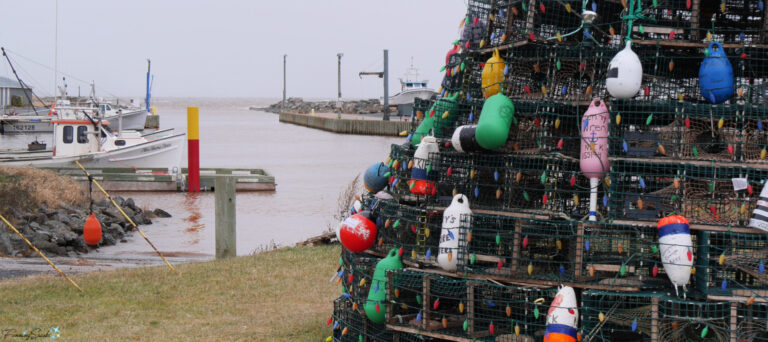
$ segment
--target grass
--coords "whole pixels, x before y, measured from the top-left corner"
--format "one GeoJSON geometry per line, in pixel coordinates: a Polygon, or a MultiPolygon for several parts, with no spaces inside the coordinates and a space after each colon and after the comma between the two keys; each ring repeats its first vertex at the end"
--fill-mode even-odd
{"type": "Polygon", "coordinates": [[[320,341],[331,333],[325,322],[332,312],[332,300],[340,294],[338,285],[328,281],[338,265],[340,246],[284,248],[251,256],[201,263],[178,265],[179,276],[164,267],[127,269],[78,275],[73,278],[86,292],[80,293],[61,277],[41,276],[0,281],[0,340],[4,329],[26,330],[59,327],[62,340],[82,341],[140,340],[145,341],[197,340],[320,341]]]}
{"type": "Polygon", "coordinates": [[[57,208],[63,205],[82,206],[87,204],[87,194],[83,187],[69,177],[59,175],[53,171],[24,167],[18,167],[0,166],[0,204],[0,213],[7,216],[9,208],[37,208],[44,205],[50,208],[57,208]]]}

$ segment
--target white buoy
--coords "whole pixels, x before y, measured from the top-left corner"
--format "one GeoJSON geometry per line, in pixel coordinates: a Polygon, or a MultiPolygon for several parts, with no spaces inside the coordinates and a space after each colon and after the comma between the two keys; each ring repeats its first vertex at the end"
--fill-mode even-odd
{"type": "Polygon", "coordinates": [[[468,198],[462,194],[458,194],[454,196],[449,207],[443,212],[443,219],[440,237],[439,248],[437,260],[439,266],[447,271],[456,271],[457,267],[458,247],[462,216],[463,215],[468,215],[472,213],[469,207],[468,198]]]}
{"type": "Polygon", "coordinates": [[[660,254],[664,269],[675,288],[676,295],[679,295],[678,290],[678,286],[682,286],[684,291],[687,291],[686,286],[690,279],[693,262],[693,253],[689,222],[685,217],[678,215],[674,215],[663,218],[658,222],[659,246],[660,254]]]}
{"type": "Polygon", "coordinates": [[[572,287],[566,286],[562,286],[558,291],[552,302],[547,314],[546,329],[544,339],[545,342],[575,342],[577,339],[578,323],[578,306],[575,293],[572,287]]]}
{"type": "Polygon", "coordinates": [[[634,97],[639,91],[641,87],[642,77],[643,72],[641,63],[638,56],[631,48],[631,41],[627,41],[625,47],[610,61],[606,77],[606,87],[611,96],[621,99],[628,99],[634,97]]]}
{"type": "Polygon", "coordinates": [[[750,220],[749,226],[758,229],[768,232],[768,182],[763,188],[760,194],[760,198],[757,202],[757,206],[754,210],[752,216],[750,220]]]}

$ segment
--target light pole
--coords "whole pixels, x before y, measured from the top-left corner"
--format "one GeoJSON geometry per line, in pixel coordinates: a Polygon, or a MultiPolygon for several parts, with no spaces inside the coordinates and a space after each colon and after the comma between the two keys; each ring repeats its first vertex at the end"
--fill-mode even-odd
{"type": "Polygon", "coordinates": [[[287,54],[284,54],[283,57],[283,84],[283,94],[282,99],[281,112],[284,111],[285,104],[286,100],[286,70],[287,54]]]}
{"type": "Polygon", "coordinates": [[[341,98],[342,98],[341,87],[341,75],[340,71],[341,67],[341,58],[343,57],[343,53],[337,53],[338,62],[337,73],[338,88],[337,111],[337,118],[341,120],[341,107],[342,103],[341,98]]]}

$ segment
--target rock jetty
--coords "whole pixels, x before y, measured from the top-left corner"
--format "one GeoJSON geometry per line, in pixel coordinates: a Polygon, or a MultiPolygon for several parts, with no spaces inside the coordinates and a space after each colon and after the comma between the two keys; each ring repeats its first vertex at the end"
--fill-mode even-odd
{"type": "MultiPolygon", "coordinates": [[[[313,109],[317,112],[335,112],[336,108],[336,101],[305,101],[299,97],[291,97],[286,100],[284,111],[288,113],[309,114],[313,109]]],[[[378,99],[369,99],[365,100],[343,101],[341,107],[341,112],[347,114],[366,114],[381,113],[383,110],[383,106],[378,99]]],[[[250,107],[251,110],[257,110],[275,113],[279,113],[281,110],[282,100],[265,108],[250,107]]]]}
{"type": "MultiPolygon", "coordinates": [[[[74,257],[97,248],[86,245],[82,237],[84,224],[90,212],[88,208],[83,208],[67,205],[54,209],[43,206],[24,212],[14,208],[9,209],[11,221],[17,229],[39,249],[47,254],[74,257]]],[[[107,200],[93,202],[93,212],[102,225],[102,241],[98,246],[105,246],[114,245],[119,242],[125,242],[126,235],[131,234],[133,227],[115,207],[107,200]]],[[[34,252],[17,234],[0,221],[0,256],[20,257],[31,256],[34,252]]],[[[137,225],[152,224],[151,217],[170,217],[168,213],[160,209],[150,212],[146,212],[137,206],[131,198],[126,199],[116,196],[114,200],[137,225]]]]}

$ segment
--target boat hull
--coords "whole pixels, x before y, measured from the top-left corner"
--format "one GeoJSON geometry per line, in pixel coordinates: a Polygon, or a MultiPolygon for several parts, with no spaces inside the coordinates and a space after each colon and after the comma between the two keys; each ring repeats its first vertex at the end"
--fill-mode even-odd
{"type": "Polygon", "coordinates": [[[98,152],[75,156],[52,156],[51,152],[36,152],[5,154],[0,154],[0,165],[42,167],[73,167],[75,161],[79,161],[84,167],[96,167],[100,168],[115,167],[150,168],[161,168],[172,169],[180,166],[186,134],[177,134],[136,145],[107,152],[98,152]]]}
{"type": "MultiPolygon", "coordinates": [[[[27,118],[23,116],[16,116],[11,119],[0,119],[0,128],[2,128],[2,133],[7,134],[47,133],[53,132],[53,125],[51,122],[52,117],[48,116],[36,116],[27,118]]],[[[147,114],[149,113],[145,110],[137,110],[123,113],[122,124],[123,130],[143,130],[145,126],[147,114]]],[[[119,127],[119,117],[115,115],[104,118],[109,122],[108,127],[114,131],[117,131],[119,127]]]]}

